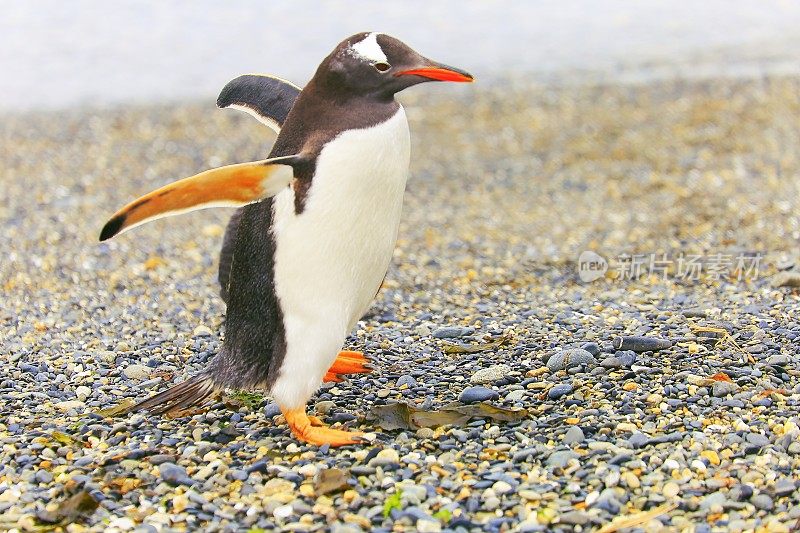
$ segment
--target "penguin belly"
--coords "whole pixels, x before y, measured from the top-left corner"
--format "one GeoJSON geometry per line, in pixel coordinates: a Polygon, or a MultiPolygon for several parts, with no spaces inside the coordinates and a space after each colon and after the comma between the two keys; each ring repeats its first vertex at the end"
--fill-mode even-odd
{"type": "Polygon", "coordinates": [[[283,316],[286,350],[278,376],[269,391],[282,408],[302,408],[320,385],[323,377],[341,349],[347,335],[369,306],[381,284],[391,260],[396,241],[410,159],[409,130],[403,106],[385,122],[363,129],[346,130],[325,145],[318,156],[314,175],[301,212],[295,212],[294,189],[288,188],[274,198],[272,231],[275,244],[274,283],[283,316]]]}

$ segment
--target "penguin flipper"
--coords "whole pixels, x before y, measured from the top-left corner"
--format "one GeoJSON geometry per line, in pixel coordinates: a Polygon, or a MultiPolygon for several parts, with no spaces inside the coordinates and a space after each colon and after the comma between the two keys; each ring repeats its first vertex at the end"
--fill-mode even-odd
{"type": "MultiPolygon", "coordinates": [[[[233,79],[222,89],[217,100],[217,107],[238,109],[249,114],[278,133],[301,91],[299,87],[285,80],[273,76],[256,74],[246,74],[233,79]]],[[[227,303],[229,278],[236,232],[242,211],[237,211],[231,218],[226,229],[220,254],[218,277],[222,299],[227,303]]]]}
{"type": "Polygon", "coordinates": [[[303,159],[298,154],[258,161],[231,165],[205,171],[193,176],[172,183],[149,193],[130,203],[115,213],[101,231],[100,240],[104,241],[122,232],[149,221],[168,216],[211,207],[241,207],[275,195],[289,185],[294,176],[293,165],[297,164],[303,159]]]}
{"type": "Polygon", "coordinates": [[[252,74],[246,74],[233,79],[223,88],[218,97],[216,105],[220,108],[233,108],[246,112],[278,133],[294,103],[300,93],[301,89],[288,81],[268,75],[252,74]]]}

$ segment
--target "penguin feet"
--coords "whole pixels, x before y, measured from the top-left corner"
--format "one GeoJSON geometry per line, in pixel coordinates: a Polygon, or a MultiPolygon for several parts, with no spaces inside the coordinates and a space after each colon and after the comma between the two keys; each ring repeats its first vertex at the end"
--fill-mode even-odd
{"type": "Polygon", "coordinates": [[[352,351],[341,351],[332,365],[328,370],[323,378],[323,382],[340,382],[344,380],[338,375],[343,374],[353,374],[368,373],[372,372],[372,368],[369,364],[369,362],[362,352],[352,351]]]}
{"type": "Polygon", "coordinates": [[[320,446],[327,444],[333,447],[356,444],[359,444],[365,441],[360,437],[364,433],[332,429],[324,425],[321,420],[316,417],[309,417],[306,413],[304,408],[282,410],[284,416],[292,432],[297,439],[308,443],[320,446]]]}

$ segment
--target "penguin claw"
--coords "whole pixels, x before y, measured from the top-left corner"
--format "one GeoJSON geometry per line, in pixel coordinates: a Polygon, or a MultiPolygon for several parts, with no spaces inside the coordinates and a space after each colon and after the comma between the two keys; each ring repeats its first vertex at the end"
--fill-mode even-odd
{"type": "Polygon", "coordinates": [[[332,372],[328,371],[323,378],[323,382],[327,383],[330,382],[338,383],[344,381],[343,379],[336,374],[332,372]]]}
{"type": "Polygon", "coordinates": [[[305,408],[284,410],[283,411],[284,416],[292,432],[297,439],[308,443],[320,446],[327,444],[333,447],[356,444],[362,443],[365,439],[362,438],[363,432],[353,432],[333,429],[325,425],[316,417],[310,417],[305,412],[305,408]]]}
{"type": "Polygon", "coordinates": [[[338,354],[336,359],[325,375],[327,377],[331,374],[337,375],[340,374],[351,374],[368,373],[372,372],[374,368],[369,362],[362,352],[348,351],[343,351],[338,354]]]}

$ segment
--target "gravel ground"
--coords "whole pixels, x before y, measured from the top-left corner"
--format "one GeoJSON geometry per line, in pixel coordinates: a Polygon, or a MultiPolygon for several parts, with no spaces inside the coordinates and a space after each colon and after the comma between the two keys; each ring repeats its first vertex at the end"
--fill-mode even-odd
{"type": "Polygon", "coordinates": [[[3,238],[0,377],[0,528],[31,530],[60,526],[68,531],[295,530],[372,531],[613,531],[627,527],[645,531],[787,531],[800,524],[800,408],[797,240],[800,236],[800,78],[767,78],[613,86],[515,84],[506,88],[477,86],[457,93],[421,88],[406,98],[412,130],[414,161],[395,261],[374,306],[348,340],[348,347],[366,352],[378,367],[374,373],[321,389],[310,405],[326,422],[376,432],[373,444],[341,449],[315,448],[294,441],[269,398],[232,392],[211,408],[180,419],[135,415],[112,417],[97,413],[131,398],[140,399],[200,369],[220,347],[224,306],[217,295],[216,262],[227,211],[204,211],[147,225],[105,244],[95,242],[109,213],[145,191],[210,166],[261,158],[272,135],[250,118],[202,104],[4,116],[0,143],[3,238]],[[445,426],[386,429],[405,423],[384,413],[396,401],[432,412],[467,404],[474,410],[445,426]],[[594,282],[581,281],[575,264],[583,250],[592,250],[611,264],[594,282]],[[662,262],[630,271],[620,254],[657,256],[662,262]],[[685,271],[684,258],[699,257],[700,271],[685,271]]]}

